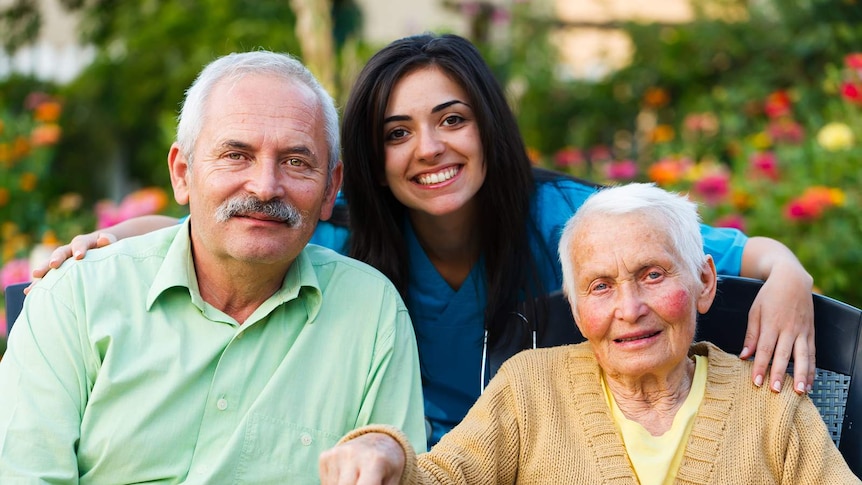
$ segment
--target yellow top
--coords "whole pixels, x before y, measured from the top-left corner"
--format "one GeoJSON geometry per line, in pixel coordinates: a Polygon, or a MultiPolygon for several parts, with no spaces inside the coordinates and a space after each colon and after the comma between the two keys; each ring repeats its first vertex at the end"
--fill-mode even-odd
{"type": "Polygon", "coordinates": [[[669,485],[674,483],[698,409],[704,397],[707,375],[707,356],[695,355],[695,371],[691,388],[687,397],[674,418],[671,428],[661,436],[652,436],[641,424],[627,418],[619,408],[602,375],[602,383],[614,423],[621,434],[627,453],[641,485],[669,485]]]}

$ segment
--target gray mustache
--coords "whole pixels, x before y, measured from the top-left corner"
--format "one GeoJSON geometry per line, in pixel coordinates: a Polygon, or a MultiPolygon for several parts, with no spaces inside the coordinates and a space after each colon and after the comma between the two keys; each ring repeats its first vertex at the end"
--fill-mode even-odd
{"type": "Polygon", "coordinates": [[[263,214],[269,217],[282,221],[290,227],[293,227],[301,223],[302,219],[300,211],[295,207],[280,200],[275,199],[265,202],[253,196],[247,197],[239,197],[231,199],[223,203],[216,211],[216,220],[219,222],[225,222],[230,218],[236,216],[246,216],[252,214],[263,214]]]}

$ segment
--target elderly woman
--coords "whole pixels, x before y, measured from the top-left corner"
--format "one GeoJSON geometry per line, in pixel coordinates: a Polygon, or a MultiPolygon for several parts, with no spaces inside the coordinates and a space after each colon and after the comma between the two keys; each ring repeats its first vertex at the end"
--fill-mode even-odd
{"type": "Polygon", "coordinates": [[[576,323],[588,341],[579,345],[522,352],[504,365],[463,421],[428,453],[416,457],[407,439],[398,430],[382,426],[363,427],[346,436],[339,445],[323,454],[319,462],[323,484],[376,483],[494,483],[745,484],[834,484],[859,483],[832,442],[815,406],[807,396],[786,392],[776,395],[749,382],[750,364],[707,343],[694,343],[697,312],[707,312],[716,292],[716,270],[711,257],[703,254],[696,204],[649,184],[633,184],[599,191],[588,200],[566,226],[560,244],[564,286],[576,323]]]}

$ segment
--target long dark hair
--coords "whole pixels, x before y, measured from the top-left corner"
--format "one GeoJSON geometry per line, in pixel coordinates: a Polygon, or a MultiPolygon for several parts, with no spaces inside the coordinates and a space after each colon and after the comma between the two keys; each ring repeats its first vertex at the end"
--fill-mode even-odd
{"type": "Polygon", "coordinates": [[[485,323],[492,346],[504,336],[506,323],[519,300],[533,296],[537,281],[528,242],[530,199],[535,187],[531,166],[514,116],[496,79],[476,48],[467,40],[459,36],[423,34],[396,40],[374,55],[361,71],[346,104],[343,117],[342,140],[344,167],[343,189],[350,213],[350,255],[374,266],[392,280],[402,294],[406,295],[409,278],[408,258],[404,234],[405,208],[381,182],[384,177],[384,151],[383,118],[393,87],[405,75],[423,67],[434,66],[441,69],[465,90],[475,113],[487,168],[484,184],[477,193],[480,246],[486,269],[487,304],[485,311],[485,323]]]}

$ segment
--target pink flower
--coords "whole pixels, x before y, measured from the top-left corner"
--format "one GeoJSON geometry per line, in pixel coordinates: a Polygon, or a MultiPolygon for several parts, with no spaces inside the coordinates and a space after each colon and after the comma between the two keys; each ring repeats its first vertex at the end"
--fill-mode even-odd
{"type": "Polygon", "coordinates": [[[28,259],[19,258],[8,261],[2,268],[0,271],[0,284],[4,288],[12,284],[30,281],[30,269],[28,259]]]}
{"type": "Polygon", "coordinates": [[[724,172],[715,172],[704,176],[695,182],[693,187],[694,191],[702,197],[707,204],[712,205],[716,205],[729,194],[729,175],[724,172]]]}
{"type": "Polygon", "coordinates": [[[96,204],[95,209],[97,220],[97,227],[100,228],[108,227],[131,218],[139,216],[157,213],[164,209],[167,204],[167,195],[162,189],[156,188],[146,188],[131,193],[124,198],[119,205],[109,201],[101,201],[96,204]]]}
{"type": "Polygon", "coordinates": [[[801,143],[804,137],[804,129],[800,124],[793,120],[788,118],[782,118],[777,120],[772,120],[767,127],[767,131],[772,140],[779,142],[783,142],[793,144],[797,144],[801,143]]]}
{"type": "Polygon", "coordinates": [[[624,160],[622,161],[618,161],[607,163],[604,168],[606,178],[619,181],[626,180],[630,180],[634,179],[638,171],[637,166],[633,160],[624,160]]]}
{"type": "Polygon", "coordinates": [[[755,176],[764,176],[776,182],[779,179],[778,162],[774,152],[770,151],[754,153],[750,158],[749,162],[755,176]]]}
{"type": "Polygon", "coordinates": [[[611,160],[612,156],[610,149],[607,147],[602,145],[598,145],[590,149],[589,156],[590,160],[595,163],[595,162],[606,161],[611,160]]]}
{"type": "Polygon", "coordinates": [[[585,160],[580,150],[573,147],[568,146],[556,152],[554,156],[554,160],[557,166],[564,167],[581,166],[585,160]]]}
{"type": "Polygon", "coordinates": [[[862,52],[855,53],[851,53],[846,55],[844,59],[845,66],[851,69],[862,70],[862,52]]]}
{"type": "Polygon", "coordinates": [[[739,230],[745,232],[746,228],[744,219],[741,215],[737,214],[729,214],[718,218],[715,220],[713,225],[716,227],[734,228],[739,230]]]}

